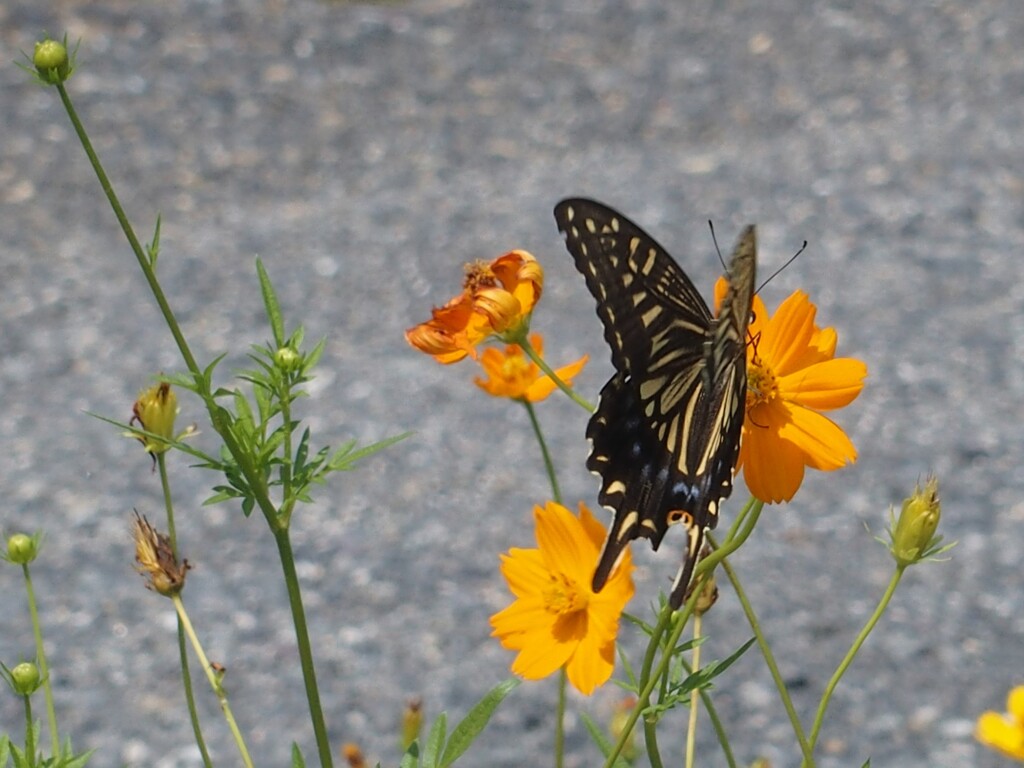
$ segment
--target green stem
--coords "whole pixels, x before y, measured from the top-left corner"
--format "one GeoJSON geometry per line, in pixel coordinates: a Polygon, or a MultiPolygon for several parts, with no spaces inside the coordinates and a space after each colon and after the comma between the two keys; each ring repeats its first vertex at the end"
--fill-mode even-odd
{"type": "Polygon", "coordinates": [[[580,396],[556,374],[531,345],[525,333],[520,337],[515,339],[514,343],[521,347],[527,355],[555,384],[565,394],[573,401],[589,412],[594,412],[596,407],[580,396]]]}
{"type": "Polygon", "coordinates": [[[57,89],[70,120],[111,207],[133,252],[184,361],[196,384],[198,394],[203,400],[211,419],[212,425],[225,444],[253,492],[262,511],[268,519],[274,517],[276,512],[267,492],[261,475],[233,435],[220,408],[216,402],[187,343],[156,276],[154,267],[138,239],[103,168],[63,84],[58,84],[57,89]]]}
{"type": "Polygon", "coordinates": [[[292,491],[292,424],[290,416],[290,394],[287,385],[283,385],[278,394],[281,410],[283,437],[282,455],[283,459],[280,469],[280,476],[282,484],[282,497],[283,501],[280,513],[280,518],[285,528],[289,525],[295,502],[292,491]]]}
{"type": "MultiPolygon", "coordinates": [[[[180,664],[185,698],[194,735],[204,766],[211,768],[212,762],[203,736],[191,678],[184,628],[179,615],[177,622],[177,634],[180,664]]],[[[168,525],[168,534],[175,559],[179,561],[172,495],[166,465],[166,452],[156,454],[168,525]]]]}
{"type": "MultiPolygon", "coordinates": [[[[728,738],[721,720],[718,715],[717,710],[709,694],[705,688],[699,688],[698,692],[707,714],[721,746],[729,768],[737,768],[736,758],[732,753],[728,738]]],[[[692,674],[695,669],[683,660],[682,662],[687,674],[692,674]]]]}
{"type": "MultiPolygon", "coordinates": [[[[278,512],[270,498],[264,477],[257,469],[252,456],[244,450],[231,430],[230,417],[217,403],[188,345],[157,279],[153,265],[140,244],[80,121],[63,84],[57,86],[63,104],[104,192],[125,235],[186,365],[194,380],[197,394],[201,397],[208,412],[213,428],[222,439],[227,450],[235,461],[255,500],[281,547],[282,524],[278,512]]],[[[316,691],[307,631],[303,620],[302,625],[295,628],[311,709],[310,714],[316,736],[322,768],[331,768],[333,764],[322,713],[316,691]]],[[[295,578],[286,583],[294,617],[302,615],[301,594],[295,578]]],[[[294,578],[294,562],[290,569],[294,578]]]]}
{"type": "Polygon", "coordinates": [[[722,564],[756,639],[759,648],[778,691],[784,707],[798,741],[805,763],[811,764],[811,750],[798,715],[792,701],[787,687],[779,669],[770,645],[761,628],[756,615],[738,576],[728,561],[724,560],[722,564]]]}
{"type": "Polygon", "coordinates": [[[553,500],[558,504],[562,504],[562,499],[558,482],[555,468],[532,403],[526,400],[521,400],[526,409],[537,440],[541,450],[543,459],[551,487],[553,500]]]}
{"type": "Polygon", "coordinates": [[[333,760],[324,717],[320,701],[312,653],[292,548],[287,528],[276,528],[274,533],[288,594],[309,709],[314,729],[320,761],[322,768],[331,768],[333,760]]]}
{"type": "MultiPolygon", "coordinates": [[[[35,766],[37,756],[34,735],[33,719],[30,695],[24,695],[25,715],[26,724],[25,747],[25,752],[26,758],[31,766],[35,766]]],[[[54,753],[55,758],[60,753],[54,753]]]]}
{"type": "MultiPolygon", "coordinates": [[[[689,718],[685,750],[685,768],[693,768],[694,764],[697,718],[700,698],[698,694],[700,690],[699,688],[691,692],[689,718]]],[[[693,639],[697,640],[701,635],[702,616],[698,612],[694,618],[693,639]]],[[[693,649],[693,658],[692,665],[694,669],[700,669],[701,644],[697,644],[693,649]]]]}
{"type": "Polygon", "coordinates": [[[190,621],[179,593],[171,596],[179,619],[179,625],[183,627],[206,674],[209,683],[219,701],[223,713],[234,738],[244,765],[248,768],[253,768],[253,764],[243,737],[232,712],[227,696],[220,679],[210,663],[190,621]]]}
{"type": "Polygon", "coordinates": [[[147,255],[135,234],[124,210],[119,201],[84,128],[79,119],[68,94],[62,83],[58,84],[57,89],[77,135],[86,153],[125,236],[137,259],[149,286],[189,370],[194,374],[199,374],[199,368],[170,308],[147,255]]]}
{"type": "MultiPolygon", "coordinates": [[[[895,570],[885,591],[874,611],[857,636],[854,642],[827,685],[817,711],[811,731],[809,742],[809,749],[812,754],[823,723],[825,713],[831,698],[843,675],[852,663],[855,657],[871,632],[880,620],[893,596],[906,567],[898,565],[895,570]]],[[[803,768],[813,768],[814,764],[813,760],[806,757],[802,764],[803,768]]]]}
{"type": "Polygon", "coordinates": [[[555,758],[555,768],[563,768],[564,762],[564,745],[565,739],[564,724],[566,705],[567,673],[564,665],[559,672],[558,696],[555,729],[555,742],[554,746],[555,758]]]}
{"type": "Polygon", "coordinates": [[[42,631],[37,608],[37,604],[28,564],[24,563],[23,567],[28,603],[36,647],[37,662],[43,682],[44,694],[47,710],[52,752],[55,759],[60,753],[60,744],[57,720],[50,677],[43,642],[42,631]]]}
{"type": "MultiPolygon", "coordinates": [[[[641,688],[637,704],[624,725],[622,733],[604,764],[604,768],[610,768],[621,752],[641,712],[649,706],[650,696],[661,678],[667,673],[674,649],[689,617],[692,613],[700,591],[698,586],[680,611],[672,612],[666,603],[652,636],[646,653],[640,682],[641,688]],[[658,641],[670,620],[669,616],[675,625],[656,669],[651,672],[651,667],[659,645],[658,641]]],[[[729,555],[741,546],[753,531],[763,508],[763,502],[751,498],[741,512],[743,526],[733,526],[725,542],[708,556],[701,559],[694,570],[693,580],[698,583],[729,555]]]]}

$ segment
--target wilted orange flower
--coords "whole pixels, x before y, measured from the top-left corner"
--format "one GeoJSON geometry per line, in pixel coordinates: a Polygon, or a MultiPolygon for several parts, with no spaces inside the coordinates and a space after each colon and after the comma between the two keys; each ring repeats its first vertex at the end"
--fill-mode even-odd
{"type": "MultiPolygon", "coordinates": [[[[746,413],[738,467],[743,467],[745,484],[756,498],[769,503],[791,500],[803,481],[805,465],[825,472],[840,468],[856,460],[856,449],[842,429],[821,412],[844,407],[854,400],[862,390],[867,368],[863,362],[852,358],[834,358],[837,336],[834,328],[819,329],[815,324],[816,308],[803,291],[796,291],[783,302],[773,316],[769,315],[760,296],[753,297],[753,319],[748,328],[746,413]]],[[[716,299],[724,295],[724,280],[718,280],[716,299]]]]}
{"type": "MultiPolygon", "coordinates": [[[[540,369],[524,352],[521,346],[514,344],[506,346],[504,352],[491,346],[481,353],[480,362],[488,378],[475,377],[474,381],[479,387],[492,396],[523,400],[533,403],[547,398],[556,388],[554,381],[545,374],[540,369]]],[[[555,370],[556,375],[567,384],[580,372],[588,360],[588,356],[584,356],[578,360],[555,370]]],[[[543,340],[541,334],[531,334],[529,340],[533,348],[539,356],[543,356],[543,340]]]]}
{"type": "Polygon", "coordinates": [[[494,336],[510,341],[527,330],[530,315],[542,293],[543,269],[532,255],[522,250],[513,250],[488,264],[481,261],[467,265],[463,292],[442,307],[432,309],[432,319],[406,330],[406,339],[414,347],[433,356],[441,363],[454,363],[468,356],[475,357],[475,347],[485,339],[494,336]]]}
{"type": "Polygon", "coordinates": [[[977,722],[975,736],[981,743],[1017,760],[1024,760],[1024,686],[1018,686],[1010,691],[1007,702],[1007,715],[991,711],[983,713],[977,722]]]}
{"type": "Polygon", "coordinates": [[[631,556],[627,548],[601,592],[596,594],[591,587],[593,571],[605,538],[605,528],[581,502],[579,518],[560,504],[548,502],[546,506],[534,508],[538,549],[512,548],[502,559],[501,571],[516,599],[513,604],[491,617],[492,636],[498,637],[504,647],[519,652],[512,666],[512,672],[532,680],[542,679],[564,666],[570,683],[587,696],[610,678],[614,666],[615,646],[620,614],[634,593],[631,556]]]}

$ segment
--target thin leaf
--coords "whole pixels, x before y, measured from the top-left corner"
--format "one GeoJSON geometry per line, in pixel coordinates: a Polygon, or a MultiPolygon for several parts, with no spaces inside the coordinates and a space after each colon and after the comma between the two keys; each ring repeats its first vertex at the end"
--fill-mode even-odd
{"type": "Polygon", "coordinates": [[[422,761],[424,768],[436,768],[447,733],[447,715],[443,711],[437,718],[432,726],[425,743],[422,761]]]}
{"type": "Polygon", "coordinates": [[[146,249],[151,268],[155,271],[160,248],[161,215],[158,214],[155,226],[154,235],[150,244],[148,244],[146,249]]]}
{"type": "Polygon", "coordinates": [[[264,304],[276,346],[281,347],[285,342],[285,337],[283,320],[279,304],[268,274],[259,258],[256,259],[256,267],[260,283],[264,304]]]}
{"type": "Polygon", "coordinates": [[[408,432],[387,438],[354,451],[339,455],[341,451],[334,455],[329,463],[330,469],[336,471],[346,471],[352,468],[357,461],[389,447],[411,436],[413,432],[408,432]]]}
{"type": "Polygon", "coordinates": [[[305,768],[305,761],[298,744],[294,742],[292,743],[291,758],[291,768],[305,768]]]}
{"type": "Polygon", "coordinates": [[[484,729],[496,708],[506,696],[520,684],[520,680],[513,677],[499,684],[484,696],[478,704],[474,706],[461,722],[455,727],[447,744],[438,768],[446,768],[453,763],[465,752],[484,729]]]}
{"type": "MultiPolygon", "coordinates": [[[[614,748],[614,746],[600,726],[596,724],[590,716],[586,712],[581,712],[581,718],[592,739],[606,760],[614,748]]],[[[620,754],[612,764],[614,768],[630,768],[630,763],[620,754]]]]}

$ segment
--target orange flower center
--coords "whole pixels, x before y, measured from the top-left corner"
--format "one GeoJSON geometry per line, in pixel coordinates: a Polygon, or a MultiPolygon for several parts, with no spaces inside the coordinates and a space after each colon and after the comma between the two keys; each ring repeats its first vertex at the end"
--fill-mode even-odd
{"type": "Polygon", "coordinates": [[[778,397],[778,384],[776,376],[773,371],[760,357],[755,354],[748,365],[747,376],[747,409],[767,403],[778,397]]]}
{"type": "Polygon", "coordinates": [[[563,574],[551,574],[549,586],[543,593],[544,604],[547,611],[560,616],[584,610],[589,602],[589,595],[586,590],[580,588],[576,582],[563,574]]]}
{"type": "Polygon", "coordinates": [[[509,354],[502,363],[501,373],[503,378],[507,381],[517,381],[527,377],[530,372],[531,362],[525,358],[522,354],[509,354]]]}
{"type": "Polygon", "coordinates": [[[496,287],[498,284],[497,278],[488,263],[481,260],[465,265],[465,271],[464,288],[469,295],[474,295],[479,289],[489,287],[496,287]]]}

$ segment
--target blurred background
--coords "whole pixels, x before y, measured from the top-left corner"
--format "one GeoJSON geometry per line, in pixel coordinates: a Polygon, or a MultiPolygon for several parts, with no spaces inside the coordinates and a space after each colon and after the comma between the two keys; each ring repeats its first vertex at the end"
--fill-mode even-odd
{"type": "MultiPolygon", "coordinates": [[[[259,255],[276,284],[287,321],[329,341],[318,375],[301,407],[319,442],[370,441],[411,429],[415,436],[327,486],[292,524],[331,739],[359,742],[373,761],[396,765],[399,718],[407,697],[422,696],[428,721],[446,708],[452,721],[506,675],[513,656],[489,637],[488,617],[511,599],[497,566],[501,551],[533,544],[531,507],[549,498],[542,464],[522,408],[477,390],[471,361],[445,368],[407,346],[402,333],[460,290],[463,263],[525,247],[545,264],[545,294],[533,318],[553,365],[591,355],[578,387],[593,399],[612,370],[592,300],[561,242],[550,211],[563,196],[594,196],[632,217],[667,247],[708,297],[720,267],[706,224],[712,219],[725,249],[747,221],[759,224],[761,273],[767,275],[808,241],[808,251],[761,292],[770,309],[797,287],[810,292],[821,325],[838,329],[838,355],[864,359],[870,374],[861,398],[835,417],[859,448],[858,463],[837,473],[810,473],[793,503],[766,509],[754,538],[735,558],[807,725],[829,677],[886,586],[893,562],[878,542],[889,512],[930,471],[940,476],[945,537],[959,541],[948,562],[911,568],[885,617],[844,679],[824,725],[819,766],[1002,766],[971,737],[978,713],[1002,708],[1010,685],[1024,682],[1024,521],[1021,430],[1024,239],[1024,8],[1012,0],[739,3],[432,0],[380,3],[168,0],[160,3],[7,0],[0,9],[0,45],[11,63],[44,32],[81,42],[70,93],[141,238],[149,240],[158,212],[163,218],[160,276],[200,360],[226,354],[220,384],[268,337],[253,262],[259,255]]],[[[172,610],[134,574],[128,524],[132,507],[161,521],[159,481],[138,446],[85,411],[125,420],[151,375],[183,366],[54,92],[10,64],[0,68],[0,270],[1,525],[4,532],[46,530],[46,547],[34,570],[63,731],[100,766],[198,766],[182,698],[172,610]]],[[[180,455],[170,457],[182,550],[195,567],[184,595],[211,657],[226,666],[233,707],[261,765],[286,765],[292,739],[316,762],[290,620],[273,542],[261,518],[245,519],[237,505],[200,506],[214,482],[180,455]]],[[[764,756],[780,767],[799,761],[789,726],[761,660],[753,650],[721,679],[714,695],[741,763],[764,756]]],[[[550,764],[555,679],[517,688],[464,763],[498,768],[550,764]]],[[[563,397],[539,405],[567,501],[596,505],[598,481],[584,469],[586,415],[563,397]]],[[[10,667],[34,653],[19,573],[4,567],[0,659],[10,667]]],[[[726,587],[706,622],[705,658],[724,658],[751,633],[726,587]]],[[[675,573],[683,537],[670,534],[658,555],[637,546],[638,615],[675,573]]],[[[223,765],[237,759],[212,697],[199,688],[212,751],[223,765]]],[[[597,755],[575,713],[570,715],[567,766],[596,766],[597,755]]],[[[607,722],[622,693],[611,685],[569,707],[607,722]]],[[[665,752],[677,756],[686,724],[679,712],[663,728],[665,752]]],[[[20,702],[1,696],[0,728],[20,734],[20,702]]],[[[707,727],[701,729],[701,765],[725,765],[707,727]]],[[[183,396],[180,424],[202,419],[198,403],[183,396]]],[[[747,496],[741,484],[722,512],[727,523],[747,496]]],[[[635,658],[643,639],[626,629],[621,640],[635,658]]]]}

